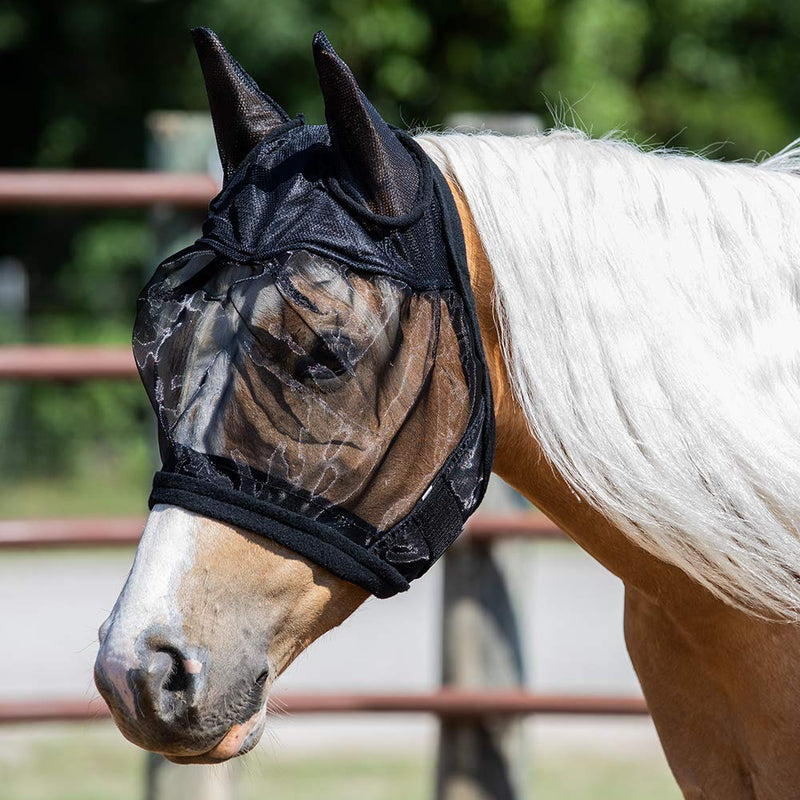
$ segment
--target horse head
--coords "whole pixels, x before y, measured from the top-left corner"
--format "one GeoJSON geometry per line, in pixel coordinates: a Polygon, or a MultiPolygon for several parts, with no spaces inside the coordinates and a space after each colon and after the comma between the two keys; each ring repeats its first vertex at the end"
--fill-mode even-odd
{"type": "Polygon", "coordinates": [[[135,743],[179,761],[217,762],[251,749],[264,729],[267,690],[278,675],[313,640],[346,618],[369,594],[384,597],[404,590],[444,552],[481,498],[491,466],[493,443],[492,404],[457,212],[445,181],[414,140],[384,123],[321,32],[312,43],[328,124],[312,127],[289,115],[258,88],[211,31],[200,29],[193,33],[202,65],[225,180],[196,243],[163,262],[139,297],[133,345],[140,373],[157,417],[162,465],[154,480],[149,517],[129,578],[110,616],[101,628],[95,680],[123,733],[135,743]]]}

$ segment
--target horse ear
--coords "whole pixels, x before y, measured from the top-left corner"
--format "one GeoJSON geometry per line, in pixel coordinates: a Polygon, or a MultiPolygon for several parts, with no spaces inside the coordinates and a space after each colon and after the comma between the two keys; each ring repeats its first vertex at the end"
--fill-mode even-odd
{"type": "Polygon", "coordinates": [[[203,74],[219,153],[226,180],[248,153],[272,130],[290,120],[288,114],[276,103],[261,91],[257,84],[231,56],[215,33],[207,28],[196,28],[191,31],[203,74]]]}
{"type": "Polygon", "coordinates": [[[346,176],[354,179],[358,188],[374,211],[387,216],[394,216],[409,213],[416,199],[419,177],[415,161],[359,88],[351,70],[334,50],[324,33],[320,30],[313,39],[314,58],[325,106],[326,117],[332,146],[340,166],[346,176]]]}

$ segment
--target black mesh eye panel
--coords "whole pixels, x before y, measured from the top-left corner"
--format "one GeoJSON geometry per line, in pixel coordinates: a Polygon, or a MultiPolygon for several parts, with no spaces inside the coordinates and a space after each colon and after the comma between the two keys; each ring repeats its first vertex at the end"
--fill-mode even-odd
{"type": "Polygon", "coordinates": [[[161,264],[139,298],[133,345],[141,376],[158,419],[163,468],[155,477],[150,503],[174,504],[266,536],[381,597],[394,594],[427,570],[452,542],[482,497],[491,467],[494,439],[491,395],[469,281],[460,222],[446,182],[413,140],[401,133],[385,152],[406,151],[408,158],[391,155],[397,169],[415,165],[414,192],[394,198],[407,212],[390,218],[364,203],[385,202],[349,183],[358,173],[343,169],[325,126],[309,127],[297,121],[282,123],[237,164],[231,159],[224,189],[213,202],[199,243],[161,264]]]}
{"type": "Polygon", "coordinates": [[[191,253],[171,267],[143,293],[133,348],[159,418],[165,457],[194,451],[193,470],[199,457],[206,457],[205,477],[219,471],[219,485],[245,485],[257,498],[298,489],[312,516],[334,505],[356,515],[378,531],[387,530],[411,510],[463,436],[469,419],[470,391],[462,362],[464,330],[455,331],[450,309],[459,299],[431,291],[415,294],[402,282],[379,275],[368,278],[332,261],[305,251],[294,251],[259,265],[242,265],[211,258],[207,252],[191,253]]]}

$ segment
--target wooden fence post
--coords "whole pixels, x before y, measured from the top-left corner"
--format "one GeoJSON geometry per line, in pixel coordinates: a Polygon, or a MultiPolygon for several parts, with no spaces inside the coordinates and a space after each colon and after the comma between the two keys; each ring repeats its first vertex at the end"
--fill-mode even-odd
{"type": "Polygon", "coordinates": [[[24,339],[25,320],[28,303],[28,282],[27,273],[21,262],[11,257],[0,257],[0,343],[5,344],[16,343],[24,339]]]}
{"type": "MultiPolygon", "coordinates": [[[[19,260],[9,257],[2,257],[0,261],[0,345],[16,344],[24,341],[28,306],[28,278],[26,269],[19,260]]],[[[0,476],[13,473],[16,469],[15,460],[24,447],[24,438],[20,439],[20,430],[17,417],[24,400],[23,389],[20,385],[6,384],[0,386],[0,476]]]]}
{"type": "MultiPolygon", "coordinates": [[[[147,116],[148,140],[148,168],[166,172],[207,173],[221,181],[222,172],[217,153],[212,125],[209,114],[198,112],[157,111],[147,116]]],[[[201,225],[206,215],[202,209],[178,209],[168,204],[158,204],[152,210],[152,223],[155,239],[155,257],[156,263],[172,253],[185,247],[199,236],[201,225]]],[[[149,278],[156,264],[148,265],[146,278],[149,278]]]]}
{"type": "MultiPolygon", "coordinates": [[[[459,541],[444,557],[444,585],[442,615],[442,685],[464,688],[510,688],[524,685],[525,675],[519,618],[525,578],[520,568],[520,543],[505,542],[492,545],[459,541]]],[[[471,720],[443,719],[441,723],[437,777],[437,800],[519,800],[523,797],[525,759],[522,717],[487,717],[471,720]]],[[[472,132],[486,130],[508,135],[534,134],[541,129],[540,119],[533,114],[515,113],[463,112],[450,115],[445,121],[448,127],[472,132]]],[[[524,499],[497,477],[493,475],[482,508],[486,510],[508,510],[509,506],[527,505],[524,499]]]]}
{"type": "Polygon", "coordinates": [[[236,800],[235,782],[228,776],[232,769],[237,770],[238,762],[234,761],[221,766],[201,765],[174,765],[158,754],[148,753],[147,758],[147,767],[145,800],[236,800]]]}
{"type": "MultiPolygon", "coordinates": [[[[160,111],[149,114],[147,121],[149,135],[148,168],[168,172],[206,172],[222,178],[210,116],[204,113],[160,111]]],[[[145,800],[233,800],[236,795],[236,784],[241,765],[236,759],[221,767],[198,765],[176,765],[155,754],[148,754],[145,800]]],[[[199,210],[179,210],[164,203],[152,208],[152,223],[154,238],[154,263],[147,266],[147,280],[150,276],[158,261],[190,244],[199,234],[205,214],[199,210]]]]}
{"type": "MultiPolygon", "coordinates": [[[[504,542],[493,545],[465,540],[455,544],[444,558],[444,586],[442,616],[442,682],[445,687],[498,689],[520,687],[526,681],[519,617],[525,578],[520,563],[520,542],[504,542]]],[[[524,795],[525,757],[522,716],[487,716],[473,719],[445,718],[441,720],[437,780],[438,800],[520,800],[524,795]]],[[[511,499],[517,494],[494,476],[483,507],[495,509],[520,501],[511,499]]]]}

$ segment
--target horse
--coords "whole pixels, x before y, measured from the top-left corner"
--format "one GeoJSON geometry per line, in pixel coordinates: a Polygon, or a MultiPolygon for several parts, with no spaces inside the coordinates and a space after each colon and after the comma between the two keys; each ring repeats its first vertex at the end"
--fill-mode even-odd
{"type": "MultiPolygon", "coordinates": [[[[615,135],[596,140],[572,129],[519,137],[422,132],[415,140],[445,177],[457,209],[494,407],[496,442],[493,469],[625,584],[625,641],[672,772],[686,798],[787,800],[800,784],[800,705],[794,677],[800,658],[800,499],[800,227],[800,148],[794,145],[759,163],[723,163],[667,149],[645,151],[615,135]]],[[[125,737],[178,763],[217,763],[252,750],[265,727],[267,691],[300,652],[355,612],[371,593],[284,544],[181,506],[156,502],[148,518],[129,577],[101,631],[94,678],[125,737]]],[[[256,123],[242,119],[242,102],[211,103],[223,165],[231,166],[276,124],[269,105],[261,105],[256,123]]],[[[358,162],[368,173],[377,140],[364,135],[358,162]]],[[[257,408],[246,408],[253,432],[274,423],[257,408]]],[[[394,483],[379,500],[383,506],[404,488],[394,483]]],[[[251,89],[253,82],[236,64],[235,78],[251,89]]],[[[361,193],[375,198],[391,179],[361,193]]],[[[425,469],[424,444],[412,467],[425,469]]],[[[204,357],[187,343],[188,359],[204,357]]]]}

